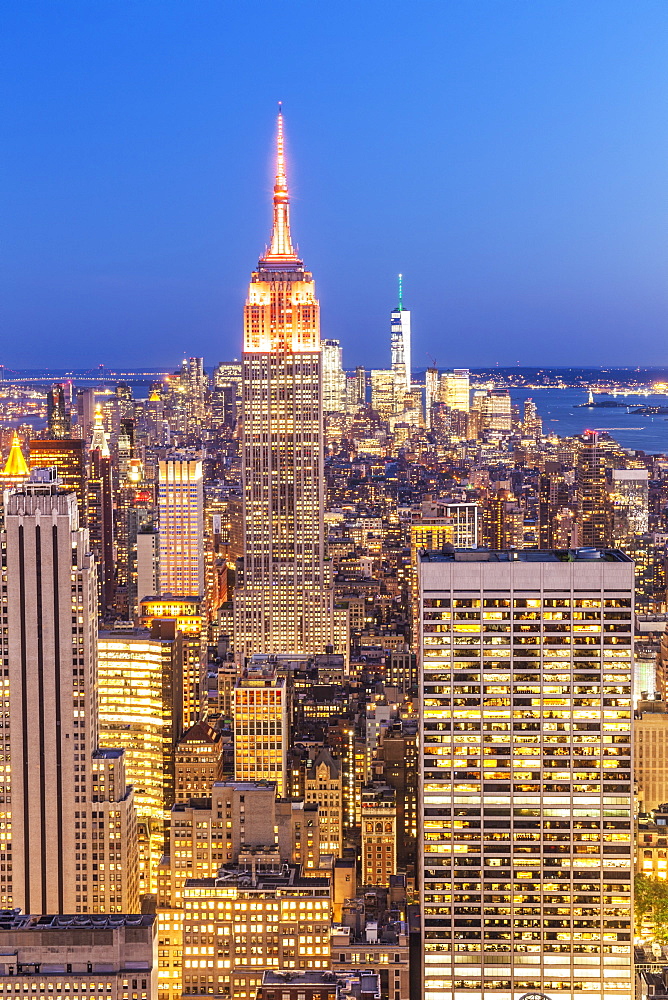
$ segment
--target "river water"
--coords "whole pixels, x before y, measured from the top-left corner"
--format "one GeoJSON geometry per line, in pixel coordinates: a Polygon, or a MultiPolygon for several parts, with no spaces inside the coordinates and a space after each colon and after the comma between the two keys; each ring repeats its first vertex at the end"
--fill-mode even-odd
{"type": "Polygon", "coordinates": [[[580,389],[560,388],[519,389],[511,388],[509,393],[522,414],[524,400],[531,397],[543,422],[543,433],[555,432],[562,437],[580,434],[586,429],[605,430],[624,448],[652,453],[668,454],[668,414],[649,416],[632,415],[625,409],[643,405],[668,406],[668,396],[655,394],[643,395],[613,396],[609,394],[595,394],[594,401],[614,400],[624,404],[624,408],[577,408],[577,404],[587,403],[587,393],[580,389]]]}

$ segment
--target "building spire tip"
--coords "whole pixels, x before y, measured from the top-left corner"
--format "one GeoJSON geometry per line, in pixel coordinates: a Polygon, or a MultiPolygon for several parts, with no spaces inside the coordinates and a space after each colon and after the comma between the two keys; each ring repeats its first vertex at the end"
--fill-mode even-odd
{"type": "Polygon", "coordinates": [[[289,222],[289,197],[286,173],[282,105],[279,100],[276,142],[276,169],[274,189],[274,216],[270,249],[263,259],[274,257],[289,258],[296,258],[291,242],[289,222]]]}

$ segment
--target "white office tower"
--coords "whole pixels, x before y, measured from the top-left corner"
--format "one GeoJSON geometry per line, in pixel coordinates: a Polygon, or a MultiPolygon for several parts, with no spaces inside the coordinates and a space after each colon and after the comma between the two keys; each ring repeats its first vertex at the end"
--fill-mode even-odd
{"type": "Polygon", "coordinates": [[[398,395],[401,391],[410,392],[411,388],[411,332],[410,311],[403,309],[403,302],[402,275],[399,274],[399,292],[398,305],[391,315],[391,368],[395,375],[396,389],[398,395]]]}
{"type": "Polygon", "coordinates": [[[324,413],[337,413],[344,412],[346,405],[346,377],[342,365],[342,350],[339,340],[326,339],[321,341],[322,363],[322,389],[323,409],[324,413]]]}
{"type": "Polygon", "coordinates": [[[160,593],[164,595],[185,596],[203,596],[205,588],[204,557],[204,508],[202,462],[200,458],[188,453],[175,453],[159,463],[158,495],[160,552],[159,557],[160,593]]]}
{"type": "Polygon", "coordinates": [[[128,912],[127,906],[138,908],[136,840],[132,791],[125,786],[122,751],[97,750],[97,600],[96,569],[86,529],[79,527],[77,497],[73,492],[63,492],[49,470],[36,470],[28,482],[7,495],[2,546],[3,571],[2,608],[5,625],[2,636],[4,761],[0,800],[0,894],[3,907],[18,907],[28,913],[128,912]],[[106,852],[108,837],[114,838],[113,865],[98,879],[97,854],[91,854],[93,829],[96,851],[106,852]]]}
{"type": "Polygon", "coordinates": [[[425,1000],[506,1000],[540,992],[555,1000],[629,1000],[633,995],[631,680],[634,574],[632,561],[618,550],[488,551],[422,554],[419,561],[421,722],[420,727],[420,859],[425,1000]]]}
{"type": "Polygon", "coordinates": [[[248,656],[255,653],[320,652],[333,640],[333,609],[330,564],[325,555],[323,446],[322,379],[319,307],[313,278],[291,244],[288,195],[283,144],[283,118],[279,114],[272,243],[252,273],[244,315],[242,472],[243,476],[243,560],[237,561],[237,588],[234,595],[235,653],[248,656]]]}

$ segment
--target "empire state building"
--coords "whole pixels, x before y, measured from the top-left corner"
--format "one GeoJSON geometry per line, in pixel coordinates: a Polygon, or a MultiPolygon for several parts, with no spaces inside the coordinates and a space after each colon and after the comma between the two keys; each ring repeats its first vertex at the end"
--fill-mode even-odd
{"type": "Polygon", "coordinates": [[[251,277],[244,317],[242,432],[244,557],[238,571],[235,599],[235,651],[241,654],[292,652],[312,653],[324,651],[325,645],[332,642],[332,605],[331,574],[325,554],[323,512],[324,489],[321,351],[318,304],[313,277],[295,251],[290,235],[289,198],[284,157],[283,118],[279,111],[271,243],[251,277]]]}

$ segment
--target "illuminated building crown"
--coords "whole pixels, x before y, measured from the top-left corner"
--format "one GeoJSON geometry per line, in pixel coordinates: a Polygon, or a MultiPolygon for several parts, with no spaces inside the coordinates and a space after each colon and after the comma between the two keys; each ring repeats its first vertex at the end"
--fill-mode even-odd
{"type": "Polygon", "coordinates": [[[19,479],[28,476],[28,467],[22,452],[17,431],[13,432],[11,447],[2,475],[6,478],[15,478],[19,479]]]}
{"type": "Polygon", "coordinates": [[[273,226],[270,246],[259,262],[259,269],[285,271],[303,269],[303,264],[295,252],[291,241],[289,211],[289,195],[286,172],[282,110],[280,103],[277,124],[276,169],[273,199],[273,226]]]}
{"type": "Polygon", "coordinates": [[[106,458],[110,458],[110,453],[108,445],[108,439],[105,431],[101,406],[96,404],[94,419],[90,449],[91,451],[100,450],[101,457],[106,458]]]}

